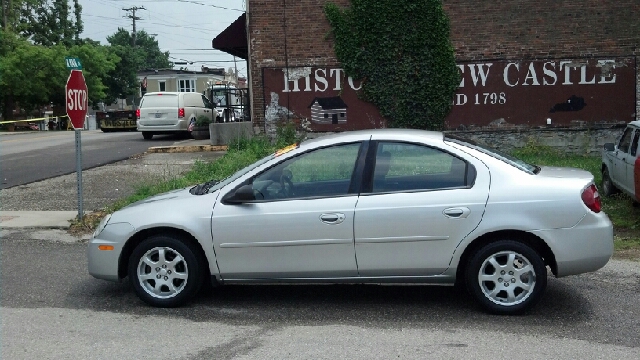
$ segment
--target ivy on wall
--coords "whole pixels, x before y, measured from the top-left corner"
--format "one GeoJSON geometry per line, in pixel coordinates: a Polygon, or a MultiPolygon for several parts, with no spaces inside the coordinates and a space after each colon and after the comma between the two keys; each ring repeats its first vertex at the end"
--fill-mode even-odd
{"type": "Polygon", "coordinates": [[[449,38],[449,21],[439,0],[351,0],[351,7],[342,9],[333,3],[325,3],[324,11],[332,28],[335,52],[347,75],[363,81],[362,94],[363,99],[374,104],[393,127],[443,130],[444,120],[451,108],[454,93],[460,82],[459,72],[456,66],[453,48],[449,38]]]}

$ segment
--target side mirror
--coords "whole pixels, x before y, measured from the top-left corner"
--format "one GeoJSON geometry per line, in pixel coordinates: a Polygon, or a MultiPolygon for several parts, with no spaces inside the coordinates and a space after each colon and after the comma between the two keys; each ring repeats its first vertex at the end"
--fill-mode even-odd
{"type": "Polygon", "coordinates": [[[253,189],[252,185],[244,185],[237,189],[229,198],[225,199],[225,202],[232,204],[241,204],[245,202],[256,200],[253,189]]]}
{"type": "Polygon", "coordinates": [[[605,151],[609,151],[610,152],[615,150],[615,146],[614,143],[605,143],[604,145],[604,149],[605,151]]]}

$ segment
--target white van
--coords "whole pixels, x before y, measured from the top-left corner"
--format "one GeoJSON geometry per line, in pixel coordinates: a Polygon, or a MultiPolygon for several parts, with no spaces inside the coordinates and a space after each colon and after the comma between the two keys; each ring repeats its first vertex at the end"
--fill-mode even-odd
{"type": "Polygon", "coordinates": [[[204,115],[210,117],[215,114],[214,106],[201,94],[193,92],[151,92],[144,95],[141,100],[140,105],[136,112],[137,120],[137,130],[142,132],[144,139],[150,140],[155,134],[190,133],[189,124],[195,121],[199,115],[204,115]]]}

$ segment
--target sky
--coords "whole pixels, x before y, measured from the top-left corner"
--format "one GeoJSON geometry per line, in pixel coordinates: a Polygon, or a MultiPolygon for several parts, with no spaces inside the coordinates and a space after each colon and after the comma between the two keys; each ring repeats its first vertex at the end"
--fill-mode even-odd
{"type": "MultiPolygon", "coordinates": [[[[145,31],[149,34],[155,34],[161,51],[170,51],[170,61],[176,62],[185,61],[194,63],[186,65],[177,65],[181,67],[187,66],[189,70],[201,70],[202,65],[213,68],[225,68],[234,67],[233,56],[211,48],[211,40],[244,13],[245,0],[78,0],[82,7],[82,17],[84,28],[82,37],[99,41],[103,44],[108,44],[106,37],[115,33],[119,27],[132,31],[132,20],[125,17],[131,13],[122,9],[135,7],[147,9],[136,11],[136,16],[142,19],[136,21],[136,29],[145,31]]],[[[237,58],[237,68],[240,76],[246,76],[247,70],[244,60],[237,58]]]]}

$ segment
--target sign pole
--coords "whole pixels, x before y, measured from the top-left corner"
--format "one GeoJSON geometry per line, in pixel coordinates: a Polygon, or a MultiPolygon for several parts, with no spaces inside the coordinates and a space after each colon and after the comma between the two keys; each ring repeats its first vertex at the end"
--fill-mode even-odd
{"type": "Polygon", "coordinates": [[[82,163],[81,140],[81,129],[74,129],[75,135],[76,159],[77,184],[78,204],[78,220],[83,222],[83,199],[82,176],[82,163]]]}
{"type": "Polygon", "coordinates": [[[70,121],[73,126],[75,135],[76,161],[77,184],[78,202],[78,220],[83,223],[83,200],[82,177],[81,131],[84,127],[88,108],[88,91],[84,77],[82,73],[80,60],[76,58],[66,58],[67,67],[71,70],[65,89],[65,95],[66,111],[70,121]]]}

